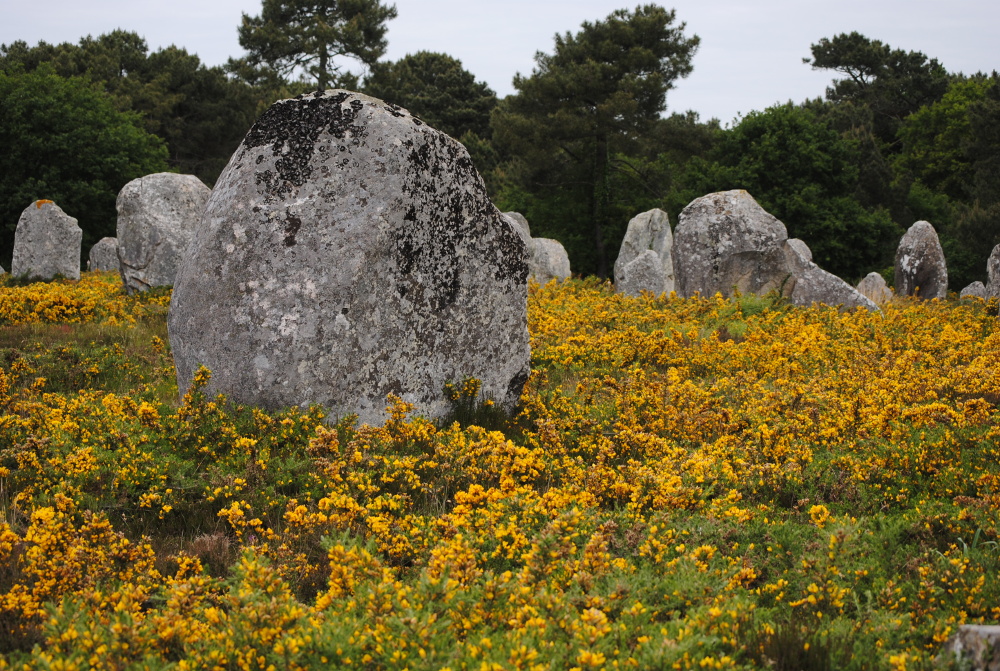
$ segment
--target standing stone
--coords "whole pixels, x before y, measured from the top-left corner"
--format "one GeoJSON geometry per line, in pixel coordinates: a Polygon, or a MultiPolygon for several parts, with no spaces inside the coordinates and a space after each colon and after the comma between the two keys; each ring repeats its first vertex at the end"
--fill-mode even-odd
{"type": "Polygon", "coordinates": [[[195,176],[170,173],[157,173],[133,180],[123,187],[117,198],[117,227],[118,255],[123,282],[128,292],[144,291],[152,287],[173,285],[180,262],[198,225],[211,190],[195,176]]]}
{"type": "Polygon", "coordinates": [[[857,290],[877,305],[883,305],[892,299],[893,294],[881,274],[875,272],[871,272],[858,284],[857,290]]]}
{"type": "Polygon", "coordinates": [[[88,266],[88,270],[93,271],[119,271],[118,246],[117,239],[112,237],[104,237],[90,248],[88,266]]]}
{"type": "Polygon", "coordinates": [[[1000,244],[994,247],[987,263],[988,282],[986,286],[989,298],[1000,297],[1000,244]]]}
{"type": "Polygon", "coordinates": [[[986,286],[980,281],[975,281],[964,288],[960,293],[960,299],[964,299],[968,297],[977,297],[988,301],[989,295],[986,286]]]}
{"type": "Polygon", "coordinates": [[[47,280],[59,275],[76,280],[80,279],[82,232],[76,219],[65,214],[61,208],[50,200],[38,200],[27,207],[21,214],[15,232],[11,274],[15,276],[25,276],[47,280]]]}
{"type": "Polygon", "coordinates": [[[222,392],[235,402],[274,408],[320,404],[336,417],[355,412],[363,423],[382,423],[388,393],[415,404],[417,412],[436,419],[451,409],[443,394],[444,384],[471,376],[482,381],[482,394],[508,409],[516,404],[531,368],[527,321],[527,250],[515,227],[492,204],[464,146],[393,105],[349,91],[329,90],[277,102],[253,126],[219,178],[174,286],[168,324],[180,390],[186,391],[199,364],[212,370],[208,393],[222,392]]]}
{"type": "Polygon", "coordinates": [[[571,275],[570,262],[566,251],[562,244],[555,240],[543,238],[531,238],[529,265],[529,276],[540,284],[544,285],[554,279],[561,281],[566,279],[571,275]]]}
{"type": "Polygon", "coordinates": [[[944,254],[935,230],[929,222],[919,221],[912,225],[901,240],[896,252],[894,285],[899,295],[906,296],[915,296],[922,299],[945,298],[947,294],[948,277],[944,254]]]}
{"type": "Polygon", "coordinates": [[[872,301],[842,279],[822,269],[812,261],[812,253],[803,240],[791,239],[785,242],[784,249],[790,275],[781,288],[783,294],[788,296],[793,305],[809,306],[815,303],[841,306],[841,309],[849,310],[860,307],[873,311],[878,311],[878,306],[872,301]]]}
{"type": "Polygon", "coordinates": [[[637,215],[630,221],[614,267],[616,289],[628,295],[637,296],[644,290],[658,296],[663,293],[669,293],[675,289],[674,266],[672,258],[673,237],[667,213],[659,209],[654,209],[637,215]],[[645,252],[654,251],[661,267],[655,272],[649,265],[651,259],[645,252]],[[637,261],[643,257],[640,267],[628,270],[628,265],[637,261]],[[647,281],[653,284],[640,284],[647,281]]]}
{"type": "Polygon", "coordinates": [[[787,232],[783,224],[764,210],[744,189],[708,194],[693,201],[681,212],[674,236],[674,266],[678,295],[686,297],[699,293],[703,296],[713,296],[716,292],[728,297],[734,292],[762,294],[779,289],[789,275],[784,250],[787,232]]]}

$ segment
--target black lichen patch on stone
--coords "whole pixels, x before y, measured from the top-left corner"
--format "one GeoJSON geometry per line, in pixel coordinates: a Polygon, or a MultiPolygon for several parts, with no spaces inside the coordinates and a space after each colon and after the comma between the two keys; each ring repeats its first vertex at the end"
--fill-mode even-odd
{"type": "Polygon", "coordinates": [[[285,230],[285,236],[283,241],[284,247],[290,247],[296,245],[296,236],[301,227],[302,223],[301,219],[294,215],[287,213],[286,215],[285,230]]]}
{"type": "Polygon", "coordinates": [[[275,158],[274,171],[264,170],[255,175],[256,184],[264,189],[266,198],[272,201],[286,198],[294,189],[306,183],[312,175],[311,161],[320,135],[325,131],[342,141],[349,134],[356,145],[365,134],[365,127],[355,123],[364,106],[362,101],[354,99],[346,107],[342,104],[351,96],[344,91],[333,95],[310,95],[272,105],[253,126],[243,141],[244,149],[250,149],[270,145],[275,158]]]}

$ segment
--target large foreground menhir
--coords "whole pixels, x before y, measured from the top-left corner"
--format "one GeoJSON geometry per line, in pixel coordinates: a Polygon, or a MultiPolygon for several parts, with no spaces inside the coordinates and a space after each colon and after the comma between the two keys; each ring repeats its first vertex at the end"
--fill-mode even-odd
{"type": "Polygon", "coordinates": [[[220,177],[206,207],[203,220],[175,281],[168,328],[181,391],[185,391],[200,364],[213,371],[208,391],[225,393],[232,401],[272,408],[319,403],[336,416],[355,412],[363,423],[382,423],[387,394],[397,394],[428,417],[440,417],[449,409],[442,393],[445,383],[471,376],[481,379],[484,395],[509,408],[516,403],[528,374],[530,353],[526,320],[527,267],[523,240],[491,202],[463,146],[399,108],[359,94],[336,90],[277,102],[254,125],[220,177]]]}

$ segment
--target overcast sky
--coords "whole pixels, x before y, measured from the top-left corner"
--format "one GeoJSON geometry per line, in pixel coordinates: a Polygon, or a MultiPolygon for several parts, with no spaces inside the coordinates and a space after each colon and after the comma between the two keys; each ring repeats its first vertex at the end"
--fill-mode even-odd
{"type": "MultiPolygon", "coordinates": [[[[920,51],[940,61],[950,72],[1000,71],[997,29],[1000,24],[1000,2],[994,0],[678,0],[661,4],[676,9],[678,22],[686,23],[686,32],[702,38],[691,76],[678,82],[668,97],[669,111],[695,110],[705,120],[714,117],[727,124],[740,114],[790,100],[796,102],[822,96],[832,74],[801,63],[815,41],[853,30],[897,48],[920,51]]],[[[600,20],[616,9],[638,5],[621,0],[395,0],[399,16],[389,24],[387,58],[393,60],[420,50],[443,52],[462,60],[464,67],[502,96],[513,92],[511,80],[515,73],[531,74],[535,51],[552,51],[554,33],[575,32],[584,20],[600,20]]],[[[200,56],[210,66],[242,54],[235,32],[242,13],[260,14],[259,0],[0,0],[0,42],[76,42],[82,37],[122,28],[144,35],[151,50],[174,44],[200,56]]]]}

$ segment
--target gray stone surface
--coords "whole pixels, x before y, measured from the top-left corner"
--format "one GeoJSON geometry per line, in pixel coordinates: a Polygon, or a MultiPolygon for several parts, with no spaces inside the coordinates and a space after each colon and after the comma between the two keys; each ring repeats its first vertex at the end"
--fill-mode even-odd
{"type": "Polygon", "coordinates": [[[667,213],[659,209],[654,209],[637,215],[629,223],[614,268],[616,289],[629,295],[638,295],[644,290],[649,291],[658,296],[664,292],[669,293],[675,289],[674,266],[672,257],[673,237],[667,213]],[[659,272],[653,272],[649,267],[648,250],[655,253],[660,265],[659,272]],[[625,269],[640,257],[645,257],[641,265],[629,270],[625,269]],[[639,284],[640,280],[654,283],[644,286],[639,284]]]}
{"type": "Polygon", "coordinates": [[[571,274],[570,263],[567,252],[561,243],[553,239],[541,238],[532,238],[530,243],[529,276],[540,284],[545,284],[554,279],[561,281],[567,279],[571,274]]]}
{"type": "Polygon", "coordinates": [[[896,253],[894,283],[897,293],[902,296],[914,296],[924,299],[945,298],[947,294],[948,278],[944,254],[936,232],[932,225],[925,221],[918,221],[912,225],[901,240],[896,253]]]}
{"type": "Polygon", "coordinates": [[[76,219],[67,215],[58,205],[48,200],[37,200],[22,212],[15,231],[11,275],[50,279],[57,275],[72,279],[80,278],[82,233],[76,219]]]}
{"type": "Polygon", "coordinates": [[[986,285],[987,291],[990,297],[1000,297],[1000,244],[994,247],[987,263],[987,267],[988,281],[986,285]]]}
{"type": "Polygon", "coordinates": [[[493,206],[464,146],[393,105],[356,93],[332,90],[274,103],[254,125],[219,178],[173,290],[168,326],[181,392],[187,389],[199,363],[213,371],[208,393],[223,392],[233,401],[272,408],[319,403],[336,416],[355,412],[364,423],[383,423],[387,393],[400,396],[427,417],[441,417],[450,409],[442,393],[446,382],[479,377],[484,395],[509,409],[517,402],[531,367],[527,322],[527,250],[514,225],[493,206]]]}
{"type": "Polygon", "coordinates": [[[104,237],[92,246],[89,253],[88,270],[93,271],[119,271],[118,246],[117,239],[112,237],[104,237]]]}
{"type": "Polygon", "coordinates": [[[989,296],[986,286],[980,281],[975,281],[961,290],[959,298],[976,297],[986,300],[990,297],[989,296]]]}
{"type": "Polygon", "coordinates": [[[886,283],[884,278],[877,272],[871,272],[859,282],[857,289],[860,293],[879,306],[883,305],[892,299],[893,293],[886,283]]]}
{"type": "Polygon", "coordinates": [[[948,668],[959,668],[971,671],[1000,671],[1000,625],[962,625],[946,644],[944,649],[939,655],[938,661],[948,668]]]}
{"type": "Polygon", "coordinates": [[[840,307],[848,310],[861,307],[874,311],[879,309],[876,304],[842,279],[822,269],[812,261],[811,251],[805,243],[798,239],[790,239],[783,245],[790,275],[782,287],[782,291],[794,305],[807,306],[817,303],[840,307]]]}
{"type": "Polygon", "coordinates": [[[653,293],[656,297],[663,294],[663,288],[667,283],[661,258],[654,250],[646,250],[620,268],[616,268],[616,290],[626,295],[636,297],[642,295],[643,291],[653,293]]]}
{"type": "Polygon", "coordinates": [[[685,297],[700,293],[703,297],[719,293],[730,297],[734,292],[763,294],[780,288],[789,275],[784,250],[787,232],[783,224],[767,212],[743,189],[706,195],[693,201],[681,212],[674,234],[673,255],[677,294],[685,297]]]}
{"type": "Polygon", "coordinates": [[[170,173],[157,173],[132,180],[123,187],[117,198],[118,221],[117,226],[118,252],[123,283],[130,294],[157,286],[166,286],[174,284],[177,269],[199,223],[211,190],[195,176],[170,173]]]}

